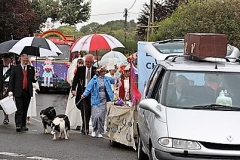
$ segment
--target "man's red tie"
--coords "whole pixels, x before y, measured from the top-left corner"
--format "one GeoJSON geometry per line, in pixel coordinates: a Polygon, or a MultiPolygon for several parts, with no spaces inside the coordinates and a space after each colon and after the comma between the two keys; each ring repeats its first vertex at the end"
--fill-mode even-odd
{"type": "Polygon", "coordinates": [[[26,66],[24,66],[23,69],[23,89],[27,89],[27,75],[26,66]]]}

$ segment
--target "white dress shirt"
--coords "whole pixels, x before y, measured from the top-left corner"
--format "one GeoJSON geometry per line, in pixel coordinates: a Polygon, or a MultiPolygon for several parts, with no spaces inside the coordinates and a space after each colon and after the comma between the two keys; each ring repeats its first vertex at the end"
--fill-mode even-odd
{"type": "MultiPolygon", "coordinates": [[[[10,70],[10,65],[7,66],[9,67],[4,67],[3,65],[3,76],[8,70],[9,68],[10,70]]],[[[5,79],[5,82],[9,82],[9,79],[10,75],[9,77],[5,79]]]]}
{"type": "MultiPolygon", "coordinates": [[[[88,82],[87,77],[88,69],[90,69],[90,78],[91,80],[91,75],[92,67],[88,68],[87,66],[86,68],[85,81],[85,87],[86,87],[88,82]]],[[[90,80],[89,79],[89,81],[90,81],[90,80]]]]}

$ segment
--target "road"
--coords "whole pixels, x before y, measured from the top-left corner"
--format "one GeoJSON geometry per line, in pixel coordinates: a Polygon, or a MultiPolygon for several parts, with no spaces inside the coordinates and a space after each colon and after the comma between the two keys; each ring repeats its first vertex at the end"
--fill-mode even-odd
{"type": "MultiPolygon", "coordinates": [[[[122,145],[118,147],[111,147],[107,138],[108,137],[100,138],[93,138],[89,136],[82,135],[79,131],[73,130],[70,131],[70,139],[68,140],[62,139],[54,141],[52,140],[53,136],[49,134],[44,134],[42,124],[39,115],[31,119],[31,124],[27,126],[30,130],[27,132],[19,133],[15,131],[14,114],[10,115],[10,122],[8,125],[0,124],[0,135],[1,139],[0,144],[0,160],[27,160],[31,159],[46,160],[109,160],[132,160],[137,159],[136,153],[131,147],[127,147],[122,145]]],[[[37,95],[37,113],[39,114],[41,110],[49,106],[53,106],[56,108],[57,114],[64,114],[68,96],[67,94],[46,93],[42,93],[37,95]]],[[[3,112],[2,115],[0,119],[3,119],[3,112]]]]}

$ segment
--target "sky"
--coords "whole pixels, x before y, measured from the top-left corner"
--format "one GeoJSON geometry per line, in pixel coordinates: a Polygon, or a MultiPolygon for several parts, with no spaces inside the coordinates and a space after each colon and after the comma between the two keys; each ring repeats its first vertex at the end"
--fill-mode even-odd
{"type": "MultiPolygon", "coordinates": [[[[80,29],[81,26],[89,24],[93,22],[96,22],[100,24],[103,24],[109,21],[118,20],[124,20],[125,18],[123,17],[124,13],[124,9],[127,8],[128,10],[128,15],[127,19],[128,21],[132,20],[136,20],[134,21],[137,22],[137,18],[139,17],[140,13],[143,8],[143,4],[145,3],[150,4],[150,0],[91,0],[92,5],[91,9],[91,11],[92,9],[90,18],[88,22],[80,23],[82,24],[77,24],[77,28],[80,29]]],[[[55,28],[59,27],[59,24],[55,23],[57,24],[54,24],[54,28],[57,27],[55,28]]]]}

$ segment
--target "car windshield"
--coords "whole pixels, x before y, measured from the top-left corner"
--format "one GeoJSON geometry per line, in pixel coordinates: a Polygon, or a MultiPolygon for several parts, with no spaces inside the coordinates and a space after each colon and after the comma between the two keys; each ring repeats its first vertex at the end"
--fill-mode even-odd
{"type": "Polygon", "coordinates": [[[153,43],[153,45],[159,52],[163,54],[178,53],[183,53],[184,44],[183,40],[178,40],[180,41],[175,41],[161,42],[153,43]]]}
{"type": "Polygon", "coordinates": [[[65,60],[69,59],[70,53],[70,46],[66,44],[62,45],[57,44],[58,48],[64,53],[62,54],[61,54],[57,57],[53,57],[56,59],[60,59],[65,60]]]}
{"type": "Polygon", "coordinates": [[[171,71],[168,78],[168,83],[167,87],[164,101],[166,106],[178,107],[182,108],[203,109],[222,109],[226,110],[233,109],[240,108],[240,97],[239,99],[240,91],[240,84],[239,86],[240,78],[240,73],[211,72],[187,72],[171,71]]]}
{"type": "MultiPolygon", "coordinates": [[[[54,56],[53,59],[54,57],[53,61],[56,60],[62,60],[66,61],[67,60],[68,62],[70,55],[70,46],[66,44],[61,45],[63,44],[56,44],[60,50],[61,50],[63,54],[61,54],[58,56],[54,56]]],[[[47,58],[45,57],[39,57],[36,59],[41,60],[43,60],[47,58]]],[[[31,57],[36,58],[34,56],[31,57]]]]}

